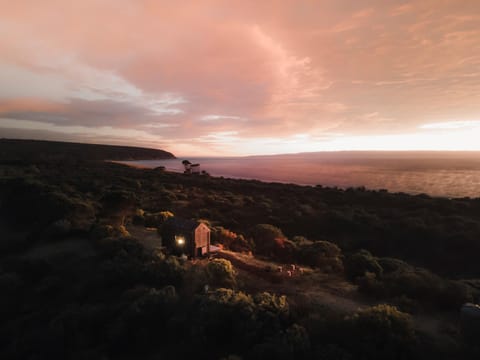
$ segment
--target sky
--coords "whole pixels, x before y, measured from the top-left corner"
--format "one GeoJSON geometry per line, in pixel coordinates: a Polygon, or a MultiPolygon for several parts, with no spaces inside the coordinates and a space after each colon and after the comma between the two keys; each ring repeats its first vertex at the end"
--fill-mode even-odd
{"type": "Polygon", "coordinates": [[[177,155],[221,156],[287,153],[330,150],[480,150],[480,2],[476,0],[348,0],[236,1],[89,0],[75,1],[43,0],[0,0],[0,138],[22,138],[133,145],[165,149],[177,155]]]}

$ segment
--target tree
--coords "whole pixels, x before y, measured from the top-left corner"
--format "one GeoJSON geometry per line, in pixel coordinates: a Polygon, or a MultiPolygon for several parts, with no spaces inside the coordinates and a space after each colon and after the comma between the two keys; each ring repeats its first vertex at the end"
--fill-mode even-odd
{"type": "Polygon", "coordinates": [[[281,249],[285,247],[286,236],[282,233],[281,229],[269,224],[258,224],[253,228],[251,233],[255,244],[256,250],[258,253],[266,255],[273,255],[281,249]]]}

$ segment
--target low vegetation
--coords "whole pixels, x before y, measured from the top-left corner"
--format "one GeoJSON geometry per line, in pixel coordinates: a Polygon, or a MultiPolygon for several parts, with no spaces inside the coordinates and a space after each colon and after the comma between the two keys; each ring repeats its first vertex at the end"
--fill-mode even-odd
{"type": "MultiPolygon", "coordinates": [[[[337,189],[185,175],[75,158],[59,161],[25,156],[12,156],[0,166],[0,289],[0,358],[5,359],[205,358],[212,359],[475,359],[479,349],[464,343],[456,320],[460,304],[478,299],[479,263],[476,258],[480,247],[480,199],[445,199],[353,189],[337,189]],[[164,221],[174,215],[206,221],[212,229],[212,242],[250,258],[277,264],[252,271],[222,258],[194,262],[168,254],[164,249],[145,246],[141,238],[130,236],[131,226],[161,229],[164,221]],[[323,286],[327,279],[332,287],[335,281],[348,282],[355,291],[349,301],[361,308],[348,309],[326,305],[314,290],[323,286]],[[423,331],[419,318],[438,319],[446,314],[453,317],[449,332],[423,331]],[[291,269],[308,269],[304,274],[291,269]]],[[[331,292],[339,300],[343,294],[331,292]]]]}

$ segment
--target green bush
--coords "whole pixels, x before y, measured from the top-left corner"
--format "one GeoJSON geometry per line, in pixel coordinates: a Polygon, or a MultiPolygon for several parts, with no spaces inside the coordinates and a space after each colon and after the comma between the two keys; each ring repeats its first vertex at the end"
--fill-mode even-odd
{"type": "Polygon", "coordinates": [[[268,224],[258,224],[251,230],[251,235],[255,244],[255,249],[259,254],[268,255],[274,255],[280,251],[285,246],[285,242],[287,239],[280,229],[272,225],[268,224]]]}
{"type": "Polygon", "coordinates": [[[338,246],[328,241],[317,241],[311,244],[301,245],[299,253],[299,261],[310,266],[319,268],[327,272],[339,272],[343,271],[342,252],[338,246]]]}
{"type": "MultiPolygon", "coordinates": [[[[302,354],[309,349],[308,337],[304,328],[289,323],[289,305],[284,296],[279,296],[267,293],[262,293],[253,297],[247,294],[229,289],[220,288],[207,294],[196,297],[195,310],[191,326],[192,332],[192,338],[201,349],[205,345],[208,349],[208,358],[217,358],[216,354],[234,353],[245,354],[257,344],[267,344],[269,349],[279,346],[289,354],[302,354]],[[217,345],[213,348],[206,346],[213,342],[217,345]]],[[[263,348],[253,353],[265,355],[269,353],[263,348]]]]}
{"type": "Polygon", "coordinates": [[[211,239],[212,243],[218,243],[223,245],[227,249],[238,252],[251,251],[253,250],[254,246],[253,242],[246,240],[244,236],[229,230],[222,227],[214,227],[211,235],[211,239]]]}
{"type": "Polygon", "coordinates": [[[349,339],[349,346],[352,350],[359,358],[372,359],[409,359],[416,344],[416,336],[411,316],[405,313],[399,311],[396,307],[388,305],[382,304],[371,307],[357,313],[347,319],[350,328],[349,339]]]}
{"type": "Polygon", "coordinates": [[[94,239],[117,238],[122,237],[126,237],[131,236],[125,227],[126,226],[120,225],[113,225],[104,222],[93,225],[90,231],[90,236],[94,239]]]}
{"type": "Polygon", "coordinates": [[[282,360],[305,359],[309,359],[310,349],[310,343],[308,335],[305,329],[301,326],[295,324],[284,331],[280,331],[274,336],[269,338],[267,342],[258,344],[253,348],[249,358],[252,359],[277,359],[282,360]]]}
{"type": "Polygon", "coordinates": [[[217,287],[234,287],[236,284],[236,273],[230,261],[223,259],[214,259],[208,263],[206,268],[207,278],[210,284],[217,287]]]}
{"type": "Polygon", "coordinates": [[[144,216],[144,223],[146,227],[161,227],[167,219],[174,216],[173,212],[167,211],[159,211],[161,212],[149,213],[145,213],[144,216]]]}
{"type": "Polygon", "coordinates": [[[469,286],[460,282],[444,279],[436,275],[425,269],[419,268],[409,267],[383,275],[381,279],[381,284],[384,295],[391,297],[398,297],[405,296],[426,306],[433,306],[438,308],[451,309],[457,309],[463,304],[473,300],[472,292],[469,286]]]}
{"type": "Polygon", "coordinates": [[[252,297],[242,292],[237,292],[233,290],[220,288],[206,295],[196,297],[197,304],[192,308],[196,309],[193,317],[192,322],[189,326],[191,331],[191,338],[198,348],[206,347],[210,348],[210,357],[215,359],[214,352],[222,353],[224,351],[242,353],[256,341],[256,330],[258,326],[256,319],[256,307],[252,297]],[[211,349],[210,345],[216,343],[215,349],[211,349]]]}

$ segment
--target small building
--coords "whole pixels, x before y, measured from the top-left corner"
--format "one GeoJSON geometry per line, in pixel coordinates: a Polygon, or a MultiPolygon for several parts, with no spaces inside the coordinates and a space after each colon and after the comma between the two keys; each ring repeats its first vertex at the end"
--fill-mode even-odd
{"type": "Polygon", "coordinates": [[[200,164],[193,164],[189,161],[187,160],[183,160],[182,163],[184,166],[184,173],[187,174],[199,174],[201,173],[200,168],[200,164]]]}
{"type": "Polygon", "coordinates": [[[168,218],[162,227],[162,243],[171,253],[179,255],[184,254],[193,258],[205,256],[210,253],[210,230],[207,225],[198,221],[185,219],[177,217],[168,218]]]}
{"type": "Polygon", "coordinates": [[[198,164],[191,164],[190,167],[190,173],[195,174],[199,174],[201,173],[200,168],[200,164],[196,163],[198,164]]]}

